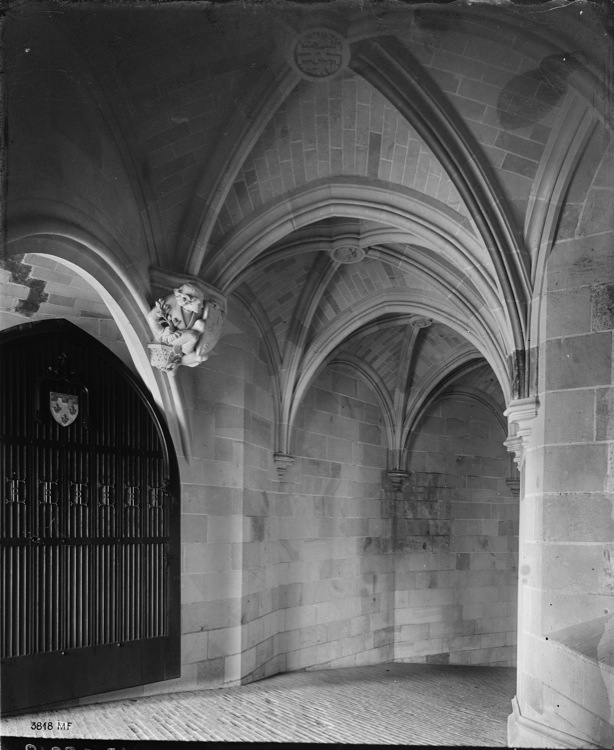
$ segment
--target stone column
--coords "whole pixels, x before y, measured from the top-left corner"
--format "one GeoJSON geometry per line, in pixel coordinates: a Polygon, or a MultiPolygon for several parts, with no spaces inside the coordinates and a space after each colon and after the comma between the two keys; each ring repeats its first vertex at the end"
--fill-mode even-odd
{"type": "Polygon", "coordinates": [[[578,236],[557,243],[548,262],[547,285],[542,302],[538,397],[540,406],[527,443],[529,403],[512,405],[507,413],[512,427],[507,443],[524,462],[522,474],[519,580],[519,622],[518,691],[509,725],[508,743],[515,747],[613,746],[612,706],[614,698],[614,649],[611,636],[614,607],[614,405],[612,337],[614,322],[614,255],[611,232],[589,237],[578,236]]]}

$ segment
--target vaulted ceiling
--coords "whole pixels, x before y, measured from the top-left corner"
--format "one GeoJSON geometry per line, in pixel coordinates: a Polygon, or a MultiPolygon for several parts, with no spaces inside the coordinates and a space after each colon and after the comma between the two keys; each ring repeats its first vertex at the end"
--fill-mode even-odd
{"type": "Polygon", "coordinates": [[[594,134],[608,129],[607,102],[586,92],[604,77],[605,22],[597,5],[574,3],[507,4],[295,3],[259,3],[26,3],[10,12],[5,28],[9,141],[9,239],[15,252],[31,252],[31,237],[53,237],[54,254],[91,270],[103,265],[129,320],[153,302],[151,274],[197,277],[249,311],[264,340],[276,397],[279,452],[289,451],[292,419],[315,373],[332,361],[356,369],[379,395],[393,447],[400,450],[427,397],[455,372],[484,358],[495,373],[505,403],[530,389],[531,307],[544,257],[551,247],[562,201],[579,157],[594,134]],[[308,48],[314,68],[303,65],[296,51],[319,30],[332,41],[333,73],[318,62],[318,47],[308,48]]]}

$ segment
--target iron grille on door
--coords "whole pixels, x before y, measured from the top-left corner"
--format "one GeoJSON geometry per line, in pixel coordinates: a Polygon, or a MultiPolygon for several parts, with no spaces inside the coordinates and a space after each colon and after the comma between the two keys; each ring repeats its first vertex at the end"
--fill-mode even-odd
{"type": "Polygon", "coordinates": [[[148,394],[129,371],[110,351],[67,321],[51,321],[12,328],[0,336],[0,479],[4,485],[0,507],[1,562],[0,605],[1,611],[2,711],[12,712],[86,695],[174,677],[179,674],[178,527],[179,520],[178,471],[168,432],[148,394]]]}

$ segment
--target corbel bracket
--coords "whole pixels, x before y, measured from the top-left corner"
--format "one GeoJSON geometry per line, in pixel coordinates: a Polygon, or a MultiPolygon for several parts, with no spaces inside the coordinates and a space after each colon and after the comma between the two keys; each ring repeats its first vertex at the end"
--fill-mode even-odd
{"type": "Polygon", "coordinates": [[[388,478],[392,486],[394,491],[401,491],[403,486],[404,482],[408,480],[410,475],[409,472],[403,470],[397,469],[392,469],[387,472],[388,478]]]}
{"type": "Polygon", "coordinates": [[[511,402],[504,414],[508,419],[508,436],[504,443],[508,451],[514,453],[514,460],[517,465],[519,470],[522,469],[532,430],[532,422],[537,415],[539,404],[537,397],[530,397],[532,398],[520,399],[511,402]]]}
{"type": "Polygon", "coordinates": [[[277,474],[280,481],[283,480],[288,470],[295,462],[295,458],[290,454],[279,452],[275,452],[273,455],[274,463],[276,464],[277,474]]]}

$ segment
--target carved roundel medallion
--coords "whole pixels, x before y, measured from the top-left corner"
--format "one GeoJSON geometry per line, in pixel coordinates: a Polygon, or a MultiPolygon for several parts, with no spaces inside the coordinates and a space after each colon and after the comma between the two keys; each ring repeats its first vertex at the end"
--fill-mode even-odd
{"type": "Polygon", "coordinates": [[[337,32],[327,28],[315,28],[301,33],[293,42],[290,57],[293,67],[305,78],[312,81],[325,80],[334,76],[346,67],[349,57],[349,48],[346,40],[337,32]]]}
{"type": "Polygon", "coordinates": [[[332,249],[331,254],[332,258],[336,261],[343,264],[350,264],[359,262],[364,258],[366,253],[362,248],[352,245],[345,245],[332,249]]]}

